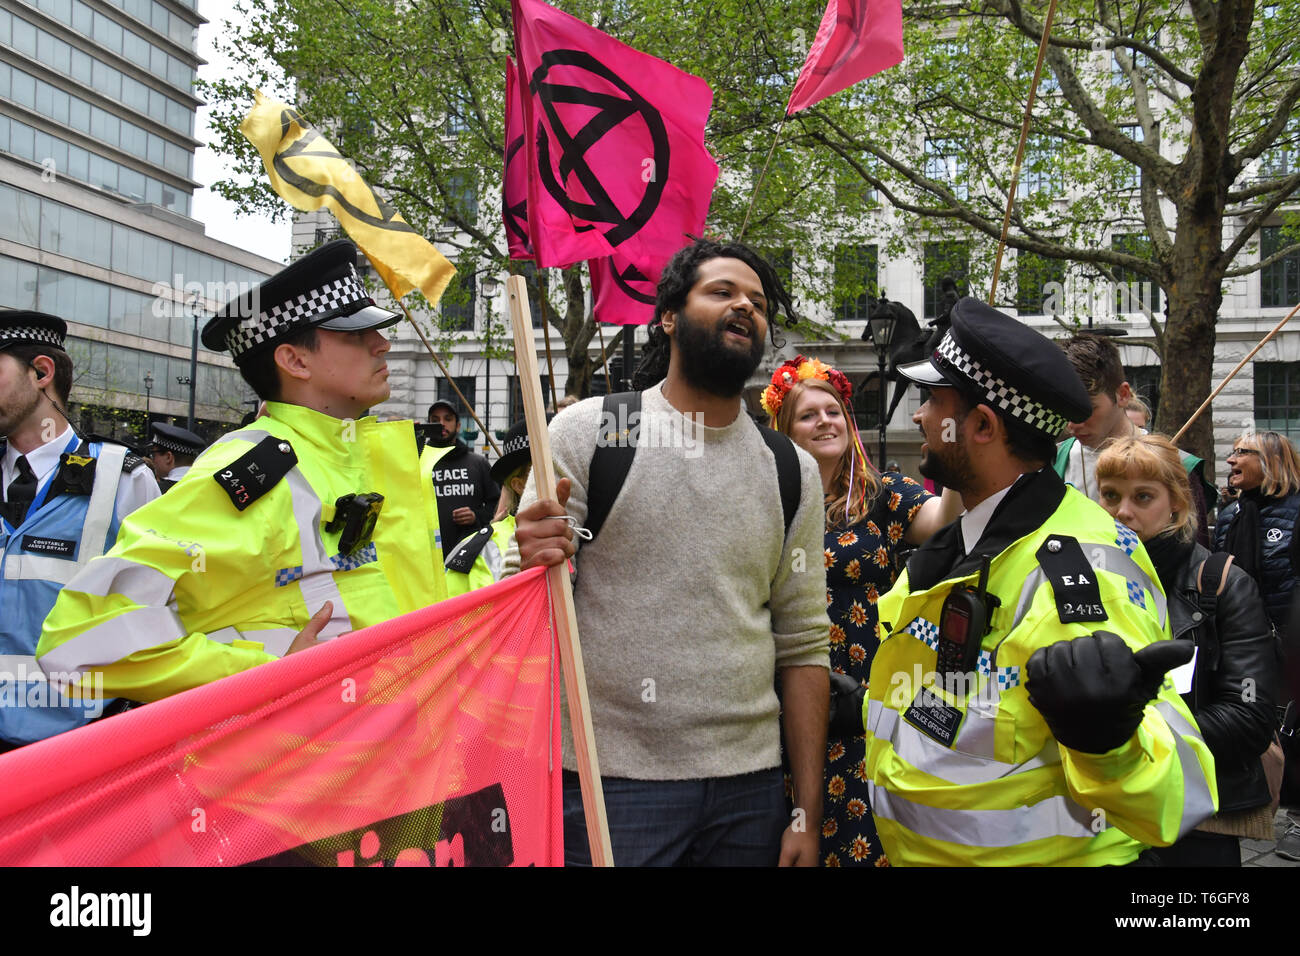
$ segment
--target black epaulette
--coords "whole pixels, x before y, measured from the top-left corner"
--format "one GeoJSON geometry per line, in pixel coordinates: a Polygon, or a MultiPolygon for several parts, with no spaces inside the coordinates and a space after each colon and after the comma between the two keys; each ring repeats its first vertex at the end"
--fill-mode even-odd
{"type": "Polygon", "coordinates": [[[242,511],[267,492],[286,475],[297,463],[296,455],[288,441],[274,436],[268,436],[227,467],[213,474],[213,479],[226,491],[237,510],[242,511]]]}
{"type": "Polygon", "coordinates": [[[1035,554],[1052,588],[1060,622],[1065,623],[1105,621],[1108,616],[1101,599],[1097,572],[1090,564],[1076,538],[1060,534],[1051,534],[1035,554]]]}
{"type": "Polygon", "coordinates": [[[459,541],[443,563],[447,570],[467,574],[471,569],[475,561],[492,536],[492,529],[489,525],[459,541]]]}
{"type": "Polygon", "coordinates": [[[134,453],[128,451],[123,460],[122,471],[125,474],[132,472],[142,465],[148,464],[146,459],[134,453]]]}

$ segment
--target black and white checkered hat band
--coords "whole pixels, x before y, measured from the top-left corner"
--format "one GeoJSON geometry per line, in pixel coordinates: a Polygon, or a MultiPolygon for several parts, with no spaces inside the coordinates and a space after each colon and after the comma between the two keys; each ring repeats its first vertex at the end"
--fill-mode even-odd
{"type": "Polygon", "coordinates": [[[988,403],[1007,412],[1023,423],[1053,438],[1059,437],[1069,423],[1066,418],[1031,399],[985,369],[971,356],[960,348],[949,331],[945,334],[935,353],[947,363],[955,368],[983,392],[988,403]]]}
{"type": "Polygon", "coordinates": [[[0,347],[14,342],[48,344],[63,350],[64,346],[62,337],[52,330],[39,327],[0,327],[0,347]]]}
{"type": "Polygon", "coordinates": [[[180,443],[160,436],[154,438],[152,444],[158,448],[175,453],[189,455],[196,455],[198,450],[192,447],[183,445],[180,443]]]}
{"type": "Polygon", "coordinates": [[[353,267],[348,275],[275,306],[248,319],[243,319],[227,333],[227,344],[233,358],[237,359],[243,354],[262,344],[282,337],[290,331],[307,325],[315,318],[331,312],[340,312],[346,307],[355,306],[354,311],[373,304],[353,267]]]}

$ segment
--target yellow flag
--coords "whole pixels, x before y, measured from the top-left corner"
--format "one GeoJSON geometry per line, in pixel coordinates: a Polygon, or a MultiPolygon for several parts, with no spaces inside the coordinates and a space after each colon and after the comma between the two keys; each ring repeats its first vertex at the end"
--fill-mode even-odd
{"type": "Polygon", "coordinates": [[[241,125],[241,132],[259,151],[274,191],[294,207],[305,212],[327,207],[366,256],[397,299],[418,287],[431,304],[437,303],[456,269],[434,246],[413,230],[393,207],[379,198],[335,148],[290,105],[267,98],[260,90],[255,93],[255,105],[241,125]]]}

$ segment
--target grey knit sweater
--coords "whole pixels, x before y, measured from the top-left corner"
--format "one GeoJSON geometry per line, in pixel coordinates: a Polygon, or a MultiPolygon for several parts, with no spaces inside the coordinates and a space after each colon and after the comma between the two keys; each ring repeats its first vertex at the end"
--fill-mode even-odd
{"type": "MultiPolygon", "coordinates": [[[[670,406],[659,385],[643,393],[642,441],[621,492],[597,538],[576,555],[575,603],[601,775],[656,780],[730,776],[779,766],[778,703],[773,684],[778,667],[810,665],[829,667],[823,550],[823,508],[819,472],[812,458],[800,449],[801,501],[786,542],[774,459],[755,426],[742,411],[731,425],[716,429],[693,423],[670,406]],[[648,446],[645,436],[650,429],[669,438],[657,447],[648,446]]],[[[581,524],[586,519],[588,472],[600,428],[601,399],[588,399],[560,413],[548,427],[557,474],[573,481],[567,511],[581,524]]],[[[566,705],[563,709],[564,766],[576,769],[566,705]]],[[[507,574],[518,569],[518,551],[513,542],[506,559],[507,574]]],[[[521,509],[537,500],[531,478],[521,500],[521,509]]]]}

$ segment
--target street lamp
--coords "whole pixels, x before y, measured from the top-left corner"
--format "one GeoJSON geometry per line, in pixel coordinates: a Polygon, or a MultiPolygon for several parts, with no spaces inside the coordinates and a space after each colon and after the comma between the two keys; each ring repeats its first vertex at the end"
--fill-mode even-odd
{"type": "Polygon", "coordinates": [[[493,303],[501,290],[501,281],[489,275],[480,279],[480,291],[487,301],[486,316],[486,347],[485,358],[486,376],[485,399],[483,409],[482,422],[484,430],[485,450],[490,442],[489,436],[491,432],[490,419],[491,397],[490,398],[493,312],[493,303]]]}
{"type": "Polygon", "coordinates": [[[195,425],[195,393],[197,374],[197,357],[199,338],[198,320],[203,309],[199,295],[193,295],[187,302],[187,310],[191,314],[193,325],[190,364],[190,373],[185,384],[189,385],[187,428],[193,432],[195,425]]]}
{"type": "Polygon", "coordinates": [[[879,372],[878,386],[879,400],[879,450],[878,467],[883,469],[886,458],[886,408],[887,390],[885,380],[885,373],[889,347],[894,333],[896,319],[891,308],[878,309],[867,321],[873,345],[877,353],[879,372]]]}
{"type": "Polygon", "coordinates": [[[146,390],[146,434],[147,436],[149,422],[151,411],[151,393],[154,382],[154,378],[151,371],[146,371],[143,378],[144,383],[146,390]]]}

